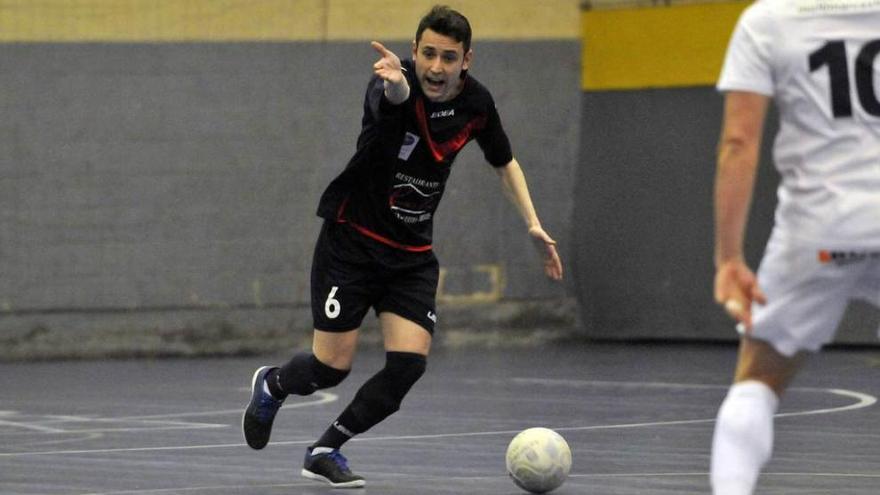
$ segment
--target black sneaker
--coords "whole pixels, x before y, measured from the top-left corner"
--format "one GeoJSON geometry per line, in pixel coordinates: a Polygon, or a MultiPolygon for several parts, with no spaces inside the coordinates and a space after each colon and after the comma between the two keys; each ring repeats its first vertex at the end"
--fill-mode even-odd
{"type": "Polygon", "coordinates": [[[242,424],[244,438],[250,447],[258,450],[264,448],[268,443],[274,418],[283,401],[275,398],[263,390],[266,375],[274,368],[269,366],[265,366],[258,369],[254,374],[252,382],[252,392],[250,401],[243,415],[242,424]]]}
{"type": "Polygon", "coordinates": [[[304,464],[301,475],[307,478],[325,482],[336,488],[359,488],[365,486],[364,478],[353,474],[347,465],[347,460],[338,449],[332,449],[324,447],[309,447],[306,452],[304,464]],[[313,449],[320,451],[313,454],[313,449]]]}

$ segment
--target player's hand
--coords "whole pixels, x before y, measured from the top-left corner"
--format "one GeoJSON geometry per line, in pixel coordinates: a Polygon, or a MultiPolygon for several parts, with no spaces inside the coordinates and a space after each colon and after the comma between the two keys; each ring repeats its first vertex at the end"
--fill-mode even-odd
{"type": "Polygon", "coordinates": [[[371,45],[380,54],[380,59],[373,64],[374,73],[382,79],[392,84],[400,84],[404,79],[400,60],[398,56],[389,50],[380,43],[372,40],[371,45]]]}
{"type": "Polygon", "coordinates": [[[766,296],[758,285],[756,276],[743,260],[736,259],[723,262],[717,267],[714,286],[714,296],[717,303],[722,306],[730,316],[745,326],[747,332],[752,326],[752,320],[751,307],[753,302],[762,305],[766,303],[766,296]]]}
{"type": "Polygon", "coordinates": [[[529,230],[529,234],[543,259],[544,270],[546,275],[550,278],[558,281],[562,279],[563,275],[562,263],[557,250],[556,243],[541,227],[534,227],[529,230]]]}

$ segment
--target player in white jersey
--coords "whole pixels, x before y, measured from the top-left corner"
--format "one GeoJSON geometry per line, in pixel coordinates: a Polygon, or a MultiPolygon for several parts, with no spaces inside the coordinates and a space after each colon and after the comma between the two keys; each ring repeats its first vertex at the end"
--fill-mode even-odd
{"type": "Polygon", "coordinates": [[[880,0],[759,0],[744,11],[732,36],[717,89],[725,93],[724,121],[719,148],[715,189],[716,243],[715,298],[737,322],[742,335],[734,382],[719,410],[713,441],[710,477],[715,495],[752,495],[761,469],[770,457],[773,443],[773,418],[781,395],[806,354],[831,341],[849,299],[861,298],[880,306],[880,0]],[[774,144],[774,162],[781,175],[774,228],[756,277],[744,261],[742,245],[767,107],[772,98],[777,108],[781,125],[774,144]]]}

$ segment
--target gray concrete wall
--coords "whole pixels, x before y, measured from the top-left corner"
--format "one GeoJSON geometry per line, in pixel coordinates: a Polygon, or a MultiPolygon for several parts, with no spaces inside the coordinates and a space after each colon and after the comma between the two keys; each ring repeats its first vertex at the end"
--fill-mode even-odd
{"type": "MultiPolygon", "coordinates": [[[[720,127],[723,99],[712,87],[629,91],[584,92],[582,104],[580,167],[576,170],[572,232],[575,289],[587,335],[598,338],[625,339],[682,339],[735,340],[733,326],[711,297],[714,273],[712,200],[716,149],[720,127]]],[[[772,227],[778,179],[770,158],[770,145],[776,132],[775,113],[770,112],[746,240],[746,254],[750,265],[756,268],[772,227]]],[[[880,309],[854,302],[847,311],[838,334],[837,343],[875,343],[880,319],[880,309]]]]}
{"type": "MultiPolygon", "coordinates": [[[[362,99],[374,53],[367,43],[208,43],[198,44],[0,44],[0,202],[0,328],[5,350],[53,349],[58,356],[104,334],[120,341],[156,342],[153,351],[163,353],[161,336],[191,328],[216,338],[196,339],[192,352],[211,349],[224,333],[274,335],[251,349],[272,348],[272,338],[309,334],[308,271],[319,220],[314,214],[317,197],[352,154],[359,126],[362,99]]],[[[568,226],[580,123],[579,41],[476,43],[473,74],[492,89],[545,226],[559,240],[563,256],[573,254],[568,226]]],[[[518,217],[499,191],[497,180],[474,144],[458,160],[436,222],[437,253],[448,272],[445,289],[453,296],[497,290],[476,267],[492,263],[503,270],[502,301],[545,302],[549,325],[571,326],[574,312],[565,287],[547,282],[518,217]]],[[[496,316],[471,320],[474,326],[506,325],[505,313],[487,309],[469,314],[496,316]]],[[[408,44],[392,44],[390,48],[406,54],[408,44]]]]}

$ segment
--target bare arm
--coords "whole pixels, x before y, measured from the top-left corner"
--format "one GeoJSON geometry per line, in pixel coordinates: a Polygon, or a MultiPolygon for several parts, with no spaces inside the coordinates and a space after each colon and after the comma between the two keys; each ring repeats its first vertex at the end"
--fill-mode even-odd
{"type": "Polygon", "coordinates": [[[723,305],[730,315],[750,328],[752,323],[750,307],[752,302],[765,303],[766,299],[757,282],[755,275],[745,262],[743,251],[744,234],[753,191],[764,124],[769,98],[759,94],[734,91],[726,94],[723,127],[718,152],[715,186],[715,259],[716,271],[714,293],[716,302],[723,305]]]}
{"type": "Polygon", "coordinates": [[[384,80],[384,90],[386,98],[394,105],[398,105],[406,101],[410,93],[410,88],[404,75],[400,60],[395,54],[386,48],[380,42],[374,41],[370,44],[379,54],[381,58],[373,64],[374,73],[384,80]]]}
{"type": "Polygon", "coordinates": [[[563,274],[561,260],[558,254],[555,241],[543,230],[530,196],[524,174],[515,157],[505,166],[495,168],[501,180],[503,190],[510,201],[514,204],[527,226],[530,235],[543,258],[545,274],[552,279],[561,280],[563,274]]]}

